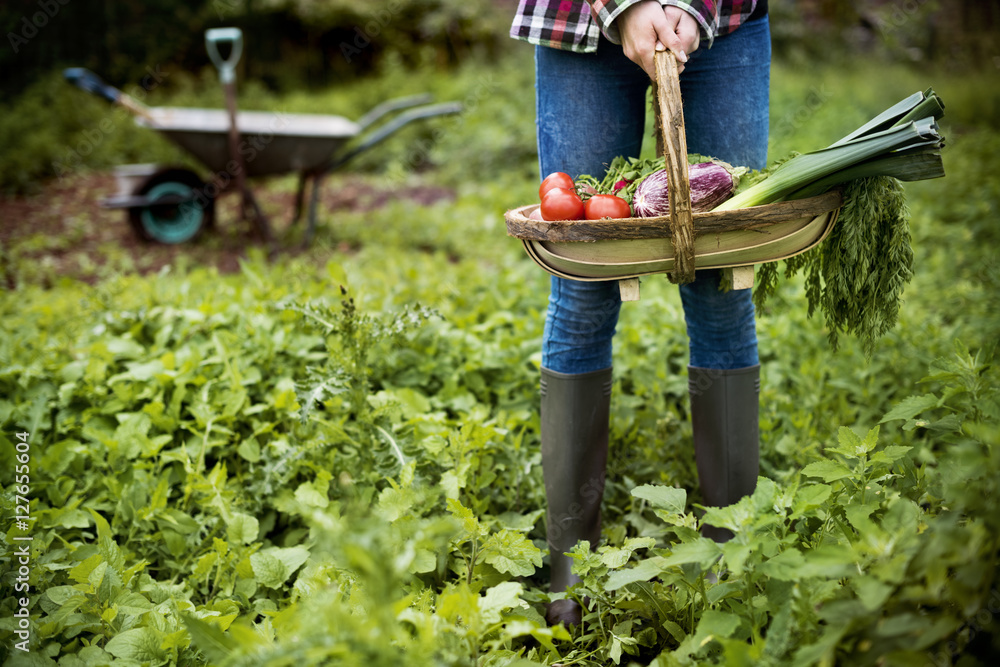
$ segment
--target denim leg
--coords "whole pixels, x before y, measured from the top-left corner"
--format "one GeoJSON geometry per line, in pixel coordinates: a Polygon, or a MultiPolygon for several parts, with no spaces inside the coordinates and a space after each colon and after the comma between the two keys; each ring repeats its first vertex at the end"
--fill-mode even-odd
{"type": "Polygon", "coordinates": [[[718,287],[722,272],[715,269],[696,272],[696,280],[689,284],[681,286],[680,293],[684,310],[689,339],[690,365],[701,368],[714,369],[738,369],[756,365],[758,361],[754,306],[751,299],[751,289],[721,292],[718,287]]]}
{"type": "Polygon", "coordinates": [[[552,276],[549,301],[543,336],[543,367],[562,373],[576,374],[605,369],[612,365],[612,343],[621,303],[618,285],[616,281],[598,281],[592,282],[576,281],[552,276]]]}
{"type": "Polygon", "coordinates": [[[770,36],[768,18],[763,18],[744,25],[731,34],[718,37],[711,49],[698,49],[691,57],[680,77],[688,152],[711,156],[738,166],[760,169],[766,166],[768,142],[770,64],[770,36]]]}
{"type": "MultiPolygon", "coordinates": [[[[769,113],[770,36],[768,19],[764,18],[742,26],[732,34],[717,38],[712,49],[695,51],[680,78],[688,148],[690,152],[716,157],[735,165],[759,169],[766,165],[769,113]]],[[[703,368],[724,369],[744,368],[758,363],[755,317],[751,290],[718,291],[721,270],[697,270],[695,282],[680,287],[689,339],[690,365],[703,368]]]]}
{"type": "MultiPolygon", "coordinates": [[[[643,71],[625,57],[620,48],[602,39],[597,54],[580,54],[536,46],[536,95],[540,175],[562,170],[574,177],[587,173],[601,177],[608,163],[617,155],[639,156],[641,148],[649,80],[643,71]]],[[[769,24],[766,18],[741,26],[736,32],[716,39],[713,48],[695,51],[680,78],[689,151],[716,157],[736,165],[761,168],[766,164],[768,127],[770,51],[769,24]]],[[[561,373],[585,373],[611,366],[612,342],[621,303],[616,282],[580,282],[553,277],[543,340],[543,366],[561,373]]],[[[697,270],[695,282],[680,288],[690,342],[690,365],[706,368],[741,368],[758,364],[754,311],[749,290],[718,292],[720,270],[697,270]]]]}
{"type": "MultiPolygon", "coordinates": [[[[539,165],[542,178],[555,171],[566,172],[575,178],[584,173],[602,177],[608,165],[616,156],[638,156],[642,146],[648,78],[640,68],[625,57],[620,48],[602,39],[596,54],[581,54],[544,47],[536,47],[536,92],[539,165]]],[[[553,277],[543,338],[542,361],[544,367],[561,373],[578,374],[604,369],[612,364],[612,342],[620,308],[620,295],[616,281],[586,282],[553,277]]]]}

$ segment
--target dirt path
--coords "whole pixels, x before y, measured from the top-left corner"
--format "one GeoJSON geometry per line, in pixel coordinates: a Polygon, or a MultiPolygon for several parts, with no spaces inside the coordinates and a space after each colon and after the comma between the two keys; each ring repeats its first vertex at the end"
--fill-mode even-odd
{"type": "MultiPolygon", "coordinates": [[[[263,245],[248,222],[238,222],[238,198],[230,193],[217,202],[215,228],[189,243],[174,246],[145,242],[136,236],[127,222],[125,211],[101,208],[100,201],[118,191],[112,172],[93,172],[73,175],[44,185],[41,193],[28,197],[0,197],[0,263],[30,263],[32,276],[47,286],[62,276],[91,281],[104,275],[100,268],[113,261],[119,270],[132,270],[144,274],[154,273],[184,255],[190,265],[213,266],[222,273],[237,271],[240,257],[246,257],[250,247],[263,245]]],[[[394,200],[404,199],[422,205],[455,198],[451,190],[436,186],[406,187],[392,190],[380,189],[362,177],[343,175],[325,179],[321,200],[321,215],[333,211],[360,211],[373,209],[394,200]]],[[[288,222],[294,210],[294,193],[287,187],[265,183],[253,185],[254,192],[279,235],[289,232],[288,222]]],[[[19,282],[8,268],[0,272],[0,279],[10,289],[19,282]]],[[[320,222],[318,236],[324,231],[320,222]]]]}

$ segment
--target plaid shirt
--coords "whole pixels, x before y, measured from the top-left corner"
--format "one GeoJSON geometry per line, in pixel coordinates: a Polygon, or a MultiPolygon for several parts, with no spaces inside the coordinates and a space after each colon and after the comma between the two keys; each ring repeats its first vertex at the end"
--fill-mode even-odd
{"type": "MultiPolygon", "coordinates": [[[[613,43],[620,44],[620,36],[614,21],[626,8],[641,0],[532,0],[520,0],[510,33],[511,37],[535,44],[581,52],[595,52],[601,31],[613,43]]],[[[730,33],[752,16],[759,0],[659,0],[663,6],[678,6],[692,15],[699,23],[702,39],[710,49],[715,36],[730,33]]]]}

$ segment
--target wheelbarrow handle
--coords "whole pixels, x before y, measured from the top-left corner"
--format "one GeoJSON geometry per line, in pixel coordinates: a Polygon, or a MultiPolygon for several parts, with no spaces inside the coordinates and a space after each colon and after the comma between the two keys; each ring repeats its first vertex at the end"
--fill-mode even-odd
{"type": "Polygon", "coordinates": [[[390,113],[396,111],[404,109],[427,104],[431,102],[432,98],[431,94],[419,94],[386,101],[376,106],[358,120],[357,123],[361,130],[365,130],[374,123],[390,113]]]}
{"type": "Polygon", "coordinates": [[[71,83],[84,90],[103,98],[110,102],[117,103],[123,93],[119,90],[107,84],[96,74],[85,68],[74,67],[68,68],[63,71],[64,78],[71,83]]]}
{"type": "Polygon", "coordinates": [[[235,68],[239,61],[242,53],[243,44],[242,31],[238,28],[230,27],[228,28],[218,28],[207,30],[205,34],[206,49],[210,59],[219,72],[221,83],[226,84],[233,83],[235,79],[235,68]],[[222,58],[219,48],[219,43],[228,43],[232,46],[228,58],[222,58]]]}
{"type": "Polygon", "coordinates": [[[320,171],[327,172],[336,170],[358,155],[367,151],[410,123],[419,120],[431,117],[461,113],[463,109],[462,104],[457,102],[448,102],[417,107],[409,109],[372,132],[356,146],[347,152],[333,158],[325,164],[320,171]]]}
{"type": "Polygon", "coordinates": [[[96,95],[110,102],[121,106],[131,113],[144,119],[150,124],[155,125],[155,121],[147,107],[122,91],[106,83],[98,75],[85,68],[75,67],[64,69],[63,74],[65,79],[83,90],[96,95]]]}

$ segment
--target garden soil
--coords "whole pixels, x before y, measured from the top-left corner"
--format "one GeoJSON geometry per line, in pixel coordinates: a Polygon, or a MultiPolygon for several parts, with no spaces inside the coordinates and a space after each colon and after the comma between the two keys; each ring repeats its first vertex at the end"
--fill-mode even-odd
{"type": "MultiPolygon", "coordinates": [[[[100,201],[118,192],[114,175],[110,172],[80,173],[40,185],[40,192],[29,196],[0,197],[0,252],[5,264],[15,250],[19,262],[43,262],[47,284],[64,277],[92,282],[108,275],[107,265],[112,262],[117,270],[132,270],[144,275],[153,274],[183,257],[189,266],[214,266],[221,274],[238,271],[240,258],[245,258],[255,248],[266,251],[266,245],[250,222],[238,220],[238,196],[227,192],[216,203],[215,227],[203,230],[196,239],[181,245],[167,245],[143,241],[133,232],[124,210],[102,208],[100,201]]],[[[399,199],[423,206],[454,198],[454,192],[441,186],[407,186],[388,190],[361,176],[335,175],[324,179],[316,238],[309,249],[302,250],[300,243],[306,220],[300,220],[294,228],[289,224],[294,211],[294,185],[267,182],[251,184],[254,193],[270,220],[284,254],[315,253],[322,262],[331,252],[351,252],[357,249],[336,240],[336,213],[370,210],[399,199]]],[[[11,272],[1,271],[7,288],[14,288],[11,272]]]]}

